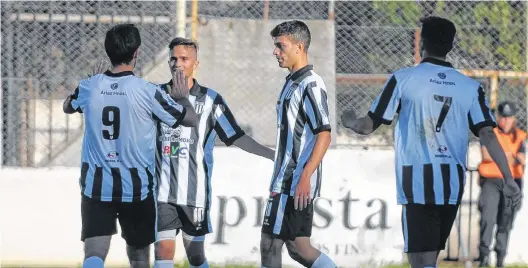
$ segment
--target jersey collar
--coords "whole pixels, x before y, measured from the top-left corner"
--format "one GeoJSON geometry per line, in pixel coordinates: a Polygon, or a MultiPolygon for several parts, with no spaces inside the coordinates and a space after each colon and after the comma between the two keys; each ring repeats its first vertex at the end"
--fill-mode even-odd
{"type": "Polygon", "coordinates": [[[289,80],[295,80],[305,73],[309,71],[313,70],[313,65],[308,65],[298,70],[292,74],[289,74],[286,78],[287,82],[289,80]]]}
{"type": "Polygon", "coordinates": [[[134,75],[135,74],[131,71],[126,71],[115,73],[113,73],[109,70],[108,70],[103,73],[106,75],[112,77],[121,77],[130,75],[134,75]]]}
{"type": "MultiPolygon", "coordinates": [[[[202,87],[198,84],[197,80],[193,78],[193,85],[189,92],[191,96],[192,95],[197,96],[205,94],[202,89],[202,87]]],[[[165,84],[167,85],[172,85],[172,78],[170,81],[165,84]]]]}
{"type": "Polygon", "coordinates": [[[430,58],[426,58],[422,60],[421,63],[429,63],[442,66],[453,68],[453,65],[450,63],[446,61],[438,60],[440,59],[430,58]]]}

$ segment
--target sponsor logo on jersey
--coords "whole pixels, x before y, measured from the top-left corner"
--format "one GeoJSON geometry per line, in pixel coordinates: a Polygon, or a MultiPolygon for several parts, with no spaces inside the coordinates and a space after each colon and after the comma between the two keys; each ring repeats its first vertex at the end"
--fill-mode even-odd
{"type": "Polygon", "coordinates": [[[182,126],[178,126],[177,128],[172,128],[164,124],[163,123],[159,134],[158,140],[162,142],[172,142],[185,143],[194,144],[195,140],[196,139],[181,137],[181,135],[183,128],[182,126]]]}
{"type": "Polygon", "coordinates": [[[118,163],[122,161],[120,160],[119,159],[119,153],[115,151],[111,151],[107,153],[106,157],[105,162],[110,163],[118,163]]]}
{"type": "Polygon", "coordinates": [[[108,158],[113,159],[117,158],[119,155],[119,153],[115,151],[112,151],[108,153],[107,156],[108,158]]]}
{"type": "Polygon", "coordinates": [[[113,96],[126,96],[126,93],[122,91],[114,91],[118,89],[119,85],[118,83],[112,83],[110,86],[111,91],[103,90],[99,93],[102,95],[113,96]]]}
{"type": "Polygon", "coordinates": [[[126,96],[126,93],[125,92],[117,91],[106,91],[102,90],[100,93],[101,95],[112,96],[126,96]]]}
{"type": "Polygon", "coordinates": [[[163,155],[166,157],[176,158],[177,157],[182,158],[186,158],[188,154],[188,148],[180,144],[180,145],[173,146],[175,145],[169,146],[164,146],[163,149],[163,155]]]}
{"type": "MultiPolygon", "coordinates": [[[[435,83],[436,84],[441,85],[456,86],[456,83],[455,82],[442,80],[442,81],[431,78],[430,78],[429,82],[431,83],[435,83]]],[[[446,78],[441,78],[444,79],[446,78]]]]}
{"type": "Polygon", "coordinates": [[[452,156],[448,154],[448,150],[447,146],[443,145],[439,145],[437,149],[437,154],[435,154],[435,157],[442,158],[452,158],[452,156]]]}

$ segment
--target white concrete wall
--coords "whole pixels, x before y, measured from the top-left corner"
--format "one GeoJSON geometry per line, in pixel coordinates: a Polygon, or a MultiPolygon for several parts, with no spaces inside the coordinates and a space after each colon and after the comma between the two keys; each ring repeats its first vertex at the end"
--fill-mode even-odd
{"type": "MultiPolygon", "coordinates": [[[[324,175],[322,189],[322,198],[317,201],[312,242],[336,260],[340,267],[353,267],[373,261],[377,263],[385,261],[401,261],[403,244],[400,220],[400,207],[396,205],[393,152],[388,150],[359,151],[355,150],[330,150],[324,160],[324,175]],[[343,223],[347,215],[351,224],[356,229],[347,229],[343,223]],[[344,202],[347,198],[351,200],[349,210],[345,210],[344,202]],[[373,228],[367,229],[367,223],[373,228]]],[[[2,169],[0,177],[0,208],[1,259],[4,264],[29,264],[76,265],[82,260],[82,245],[79,239],[81,227],[80,208],[80,196],[78,182],[80,172],[78,168],[54,168],[50,169],[2,169]]],[[[262,209],[257,211],[257,199],[265,203],[272,167],[271,161],[249,154],[235,148],[216,148],[215,153],[215,166],[213,174],[213,193],[212,222],[214,233],[207,236],[206,249],[210,261],[215,263],[234,262],[259,262],[258,250],[262,209]],[[221,199],[227,200],[224,214],[219,214],[221,199]]],[[[525,227],[528,223],[528,214],[523,209],[519,214],[511,239],[509,262],[528,262],[524,249],[528,236],[525,227]]],[[[123,239],[115,235],[108,259],[109,264],[126,264],[126,256],[123,239]]],[[[473,245],[476,249],[476,238],[478,215],[473,209],[473,245]]],[[[179,237],[176,259],[181,260],[184,255],[179,237]]],[[[283,262],[294,265],[293,261],[285,253],[283,262]]],[[[463,240],[467,239],[467,226],[463,225],[463,240]]],[[[456,242],[456,228],[453,228],[452,239],[456,242]]],[[[466,218],[469,212],[466,208],[461,214],[466,218]]],[[[474,184],[475,199],[479,188],[474,184]]],[[[467,185],[465,199],[469,198],[467,185]]]]}

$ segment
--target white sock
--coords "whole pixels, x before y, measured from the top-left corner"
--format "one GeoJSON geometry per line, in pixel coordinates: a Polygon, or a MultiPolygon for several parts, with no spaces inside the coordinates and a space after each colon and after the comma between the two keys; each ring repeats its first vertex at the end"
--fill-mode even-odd
{"type": "Polygon", "coordinates": [[[154,268],[174,268],[174,261],[172,260],[155,260],[155,263],[154,268]]]}
{"type": "Polygon", "coordinates": [[[191,265],[188,267],[193,268],[209,268],[208,262],[206,260],[202,265],[198,266],[195,266],[191,265]]]}
{"type": "Polygon", "coordinates": [[[83,264],[83,268],[104,268],[104,261],[99,257],[93,256],[84,260],[83,264]]]}
{"type": "Polygon", "coordinates": [[[312,266],[312,268],[335,268],[337,267],[335,263],[325,254],[321,252],[320,256],[315,260],[312,266]]]}

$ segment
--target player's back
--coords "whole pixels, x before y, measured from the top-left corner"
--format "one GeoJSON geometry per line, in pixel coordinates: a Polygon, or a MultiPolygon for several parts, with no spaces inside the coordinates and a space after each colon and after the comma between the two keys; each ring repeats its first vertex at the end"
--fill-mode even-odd
{"type": "Polygon", "coordinates": [[[401,91],[399,118],[396,128],[395,140],[398,157],[402,164],[408,165],[418,163],[453,163],[465,165],[468,142],[468,130],[470,126],[469,114],[474,102],[478,100],[479,83],[467,77],[451,67],[427,63],[422,63],[415,67],[405,69],[395,74],[401,91]]]}
{"type": "Polygon", "coordinates": [[[395,128],[395,152],[396,172],[398,180],[398,200],[400,204],[412,203],[429,204],[455,204],[460,200],[465,182],[466,158],[469,140],[468,129],[476,133],[481,126],[490,125],[494,123],[484,92],[479,83],[465,76],[455,69],[447,62],[432,59],[428,59],[417,66],[396,71],[388,82],[384,91],[374,104],[371,112],[377,117],[387,121],[391,121],[395,113],[399,112],[398,121],[395,128]]]}
{"type": "Polygon", "coordinates": [[[115,73],[107,72],[104,74],[96,75],[80,82],[74,102],[84,114],[85,126],[82,154],[81,186],[84,195],[104,201],[117,201],[128,202],[142,200],[146,198],[148,194],[152,194],[155,184],[152,174],[155,166],[155,150],[156,124],[154,120],[153,109],[154,102],[158,101],[160,106],[168,106],[166,99],[160,96],[159,87],[135,76],[130,72],[115,73]]]}

